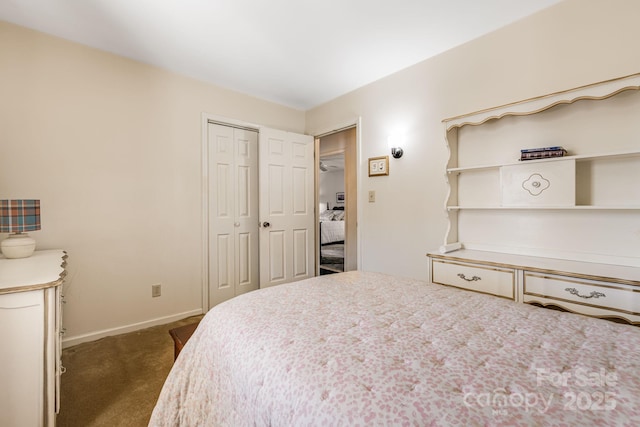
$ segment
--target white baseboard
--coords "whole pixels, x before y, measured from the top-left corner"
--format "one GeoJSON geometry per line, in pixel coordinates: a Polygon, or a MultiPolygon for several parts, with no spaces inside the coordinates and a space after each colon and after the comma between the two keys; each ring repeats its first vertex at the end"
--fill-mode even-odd
{"type": "Polygon", "coordinates": [[[164,317],[115,328],[108,329],[75,336],[66,338],[63,338],[62,347],[65,348],[77,345],[86,342],[90,342],[109,336],[131,332],[155,326],[169,323],[193,316],[202,314],[202,308],[193,310],[164,317]]]}

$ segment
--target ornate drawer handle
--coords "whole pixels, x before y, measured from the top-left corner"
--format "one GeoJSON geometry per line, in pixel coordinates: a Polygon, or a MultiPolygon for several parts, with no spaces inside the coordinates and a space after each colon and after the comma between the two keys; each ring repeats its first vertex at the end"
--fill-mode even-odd
{"type": "Polygon", "coordinates": [[[470,282],[477,281],[481,280],[481,278],[477,276],[474,276],[470,279],[466,278],[464,274],[460,273],[456,275],[466,281],[470,282]]]}
{"type": "Polygon", "coordinates": [[[574,288],[566,288],[565,291],[566,291],[573,295],[586,299],[595,298],[606,297],[606,295],[605,294],[601,292],[593,291],[588,295],[580,295],[578,290],[574,288]]]}

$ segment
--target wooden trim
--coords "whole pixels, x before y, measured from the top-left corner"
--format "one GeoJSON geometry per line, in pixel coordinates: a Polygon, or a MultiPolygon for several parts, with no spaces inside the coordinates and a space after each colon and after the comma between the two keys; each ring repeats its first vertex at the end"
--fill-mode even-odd
{"type": "Polygon", "coordinates": [[[450,264],[482,269],[501,272],[510,273],[514,273],[514,268],[503,268],[489,267],[484,263],[475,263],[470,261],[465,263],[457,262],[450,262],[446,259],[440,259],[433,262],[438,262],[444,264],[450,264]]]}
{"type": "MultiPolygon", "coordinates": [[[[596,86],[630,78],[640,76],[640,72],[629,75],[580,86],[565,90],[559,91],[514,102],[488,108],[483,109],[470,113],[455,116],[443,119],[442,122],[446,123],[466,117],[470,117],[477,114],[487,113],[491,111],[523,104],[555,96],[596,86]]],[[[488,120],[501,118],[507,115],[527,115],[536,114],[559,104],[563,104],[568,103],[559,101],[550,105],[534,111],[522,113],[507,113],[500,116],[490,117],[478,123],[465,122],[452,127],[461,127],[465,125],[480,125],[488,120]]],[[[616,95],[621,92],[628,90],[638,90],[640,87],[636,86],[631,86],[622,88],[604,97],[582,97],[571,100],[569,104],[582,99],[602,100],[616,95]]]]}
{"type": "Polygon", "coordinates": [[[556,304],[552,302],[548,302],[535,300],[529,301],[523,301],[523,303],[533,305],[539,305],[545,308],[548,307],[554,307],[563,311],[568,312],[574,314],[597,318],[606,320],[610,320],[614,319],[619,320],[634,326],[640,326],[640,321],[633,321],[627,318],[619,316],[611,315],[600,315],[586,314],[582,312],[572,310],[563,306],[556,304]]]}
{"type": "MultiPolygon", "coordinates": [[[[42,324],[43,324],[42,361],[43,378],[42,379],[42,396],[41,394],[43,408],[42,415],[42,421],[44,426],[48,426],[48,418],[50,409],[49,406],[49,386],[48,382],[50,378],[51,373],[48,368],[48,358],[49,348],[48,344],[49,338],[49,329],[50,325],[48,324],[49,308],[47,291],[43,290],[42,295],[43,312],[44,316],[42,324]]],[[[54,353],[54,357],[58,357],[58,355],[54,353]]]]}
{"type": "MultiPolygon", "coordinates": [[[[534,293],[526,293],[525,295],[534,297],[543,298],[551,300],[557,301],[588,307],[609,311],[614,311],[631,315],[640,316],[640,313],[617,308],[613,307],[605,307],[597,305],[576,301],[545,295],[534,293]]],[[[586,314],[582,312],[581,314],[591,316],[590,314],[586,314]]]]}
{"type": "MultiPolygon", "coordinates": [[[[517,265],[518,264],[501,263],[457,257],[449,254],[441,255],[442,254],[429,253],[427,256],[434,258],[448,260],[454,260],[463,262],[472,263],[495,266],[497,267],[517,269],[525,270],[529,272],[536,272],[578,278],[588,280],[601,281],[636,286],[640,286],[640,281],[631,280],[604,276],[598,276],[567,271],[541,268],[523,264],[517,265]]],[[[521,256],[526,257],[526,255],[521,256]]]]}
{"type": "Polygon", "coordinates": [[[62,284],[66,275],[66,271],[65,274],[61,274],[59,279],[55,281],[41,284],[21,286],[17,287],[10,288],[0,289],[0,295],[21,292],[26,292],[36,290],[40,290],[58,286],[62,285],[62,284]]]}

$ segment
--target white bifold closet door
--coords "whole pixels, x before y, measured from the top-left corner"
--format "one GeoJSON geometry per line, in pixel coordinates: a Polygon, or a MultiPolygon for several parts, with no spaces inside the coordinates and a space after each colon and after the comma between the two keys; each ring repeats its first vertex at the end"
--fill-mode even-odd
{"type": "Polygon", "coordinates": [[[244,292],[303,279],[315,276],[314,140],[311,136],[265,128],[257,131],[210,123],[207,128],[208,176],[208,247],[209,308],[244,292]]]}
{"type": "Polygon", "coordinates": [[[210,123],[208,127],[209,209],[209,308],[240,294],[259,288],[259,250],[258,159],[258,132],[210,123]]]}

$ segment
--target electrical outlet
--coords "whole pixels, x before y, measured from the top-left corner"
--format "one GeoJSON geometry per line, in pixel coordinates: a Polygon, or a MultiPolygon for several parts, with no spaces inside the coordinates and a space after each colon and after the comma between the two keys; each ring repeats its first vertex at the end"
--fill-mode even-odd
{"type": "Polygon", "coordinates": [[[161,295],[161,284],[156,284],[152,285],[152,297],[160,297],[161,295]]]}
{"type": "Polygon", "coordinates": [[[374,203],[375,201],[375,191],[370,190],[368,194],[368,200],[370,203],[374,203]]]}

